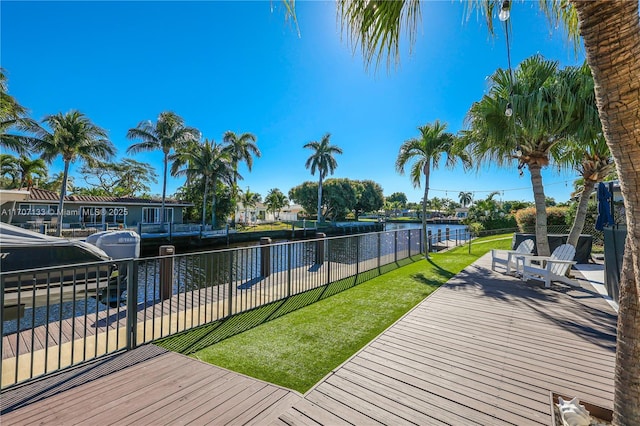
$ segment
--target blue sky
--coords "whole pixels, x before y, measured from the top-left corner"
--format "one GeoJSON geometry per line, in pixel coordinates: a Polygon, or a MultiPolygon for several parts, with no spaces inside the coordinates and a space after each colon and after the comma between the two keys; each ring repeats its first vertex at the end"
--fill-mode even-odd
{"type": "MultiPolygon", "coordinates": [[[[377,181],[387,195],[399,191],[406,193],[410,201],[420,201],[423,189],[413,189],[408,176],[396,174],[394,164],[401,142],[418,135],[417,126],[438,120],[448,123],[449,132],[461,130],[467,109],[487,91],[486,77],[508,63],[503,29],[499,25],[495,38],[489,37],[483,18],[466,19],[463,3],[442,1],[423,2],[423,21],[412,54],[405,42],[399,67],[365,71],[361,56],[341,38],[333,1],[296,1],[300,36],[284,16],[280,1],[109,2],[5,1],[1,2],[1,64],[9,76],[9,92],[39,120],[46,115],[78,109],[108,131],[121,159],[131,142],[125,138],[127,130],[167,109],[176,112],[206,137],[220,142],[225,130],[255,133],[263,157],[255,160],[251,174],[243,166],[241,186],[264,195],[273,187],[285,192],[306,180],[317,180],[303,165],[311,152],[302,146],[331,132],[331,142],[343,148],[334,177],[377,181]]],[[[457,198],[460,191],[473,191],[475,198],[484,198],[489,191],[504,191],[504,200],[533,200],[529,176],[519,177],[515,166],[503,170],[484,165],[479,171],[464,172],[460,167],[450,170],[442,167],[431,174],[430,196],[457,198]]],[[[583,62],[560,31],[553,31],[534,2],[516,3],[512,11],[512,65],[538,52],[567,66],[583,62]]],[[[576,174],[551,167],[543,173],[546,194],[560,201],[567,201],[576,174]]],[[[152,164],[160,176],[162,169],[161,153],[142,153],[132,157],[152,164]]],[[[173,193],[185,180],[169,178],[168,193],[173,193]]],[[[61,162],[53,163],[50,174],[61,170],[61,162]]],[[[161,183],[152,186],[152,193],[161,194],[161,183]]],[[[76,177],[76,185],[85,183],[76,177]]]]}

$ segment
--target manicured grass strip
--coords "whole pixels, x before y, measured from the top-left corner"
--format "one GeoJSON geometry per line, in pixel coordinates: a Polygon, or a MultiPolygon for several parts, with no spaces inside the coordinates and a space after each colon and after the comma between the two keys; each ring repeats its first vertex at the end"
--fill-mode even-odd
{"type": "MultiPolygon", "coordinates": [[[[421,260],[397,269],[307,306],[265,322],[265,318],[277,311],[281,306],[266,307],[260,318],[261,325],[195,352],[192,356],[210,363],[304,393],[331,371],[368,343],[442,284],[492,248],[509,249],[512,239],[503,235],[474,240],[469,255],[469,246],[463,246],[444,253],[432,254],[430,260],[421,260]]],[[[206,340],[206,330],[200,329],[189,333],[199,341],[206,340]]],[[[169,349],[178,337],[160,342],[169,349]]]]}
{"type": "Polygon", "coordinates": [[[245,225],[237,224],[235,229],[239,232],[257,232],[264,231],[287,230],[291,230],[291,224],[280,222],[273,222],[273,223],[250,225],[245,225]]]}

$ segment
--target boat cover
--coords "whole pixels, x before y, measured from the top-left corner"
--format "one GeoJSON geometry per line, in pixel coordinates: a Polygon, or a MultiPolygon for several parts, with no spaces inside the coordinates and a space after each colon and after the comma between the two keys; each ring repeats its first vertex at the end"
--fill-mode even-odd
{"type": "Polygon", "coordinates": [[[91,252],[100,258],[107,260],[111,258],[105,252],[97,247],[82,241],[63,238],[46,235],[35,232],[11,225],[6,223],[0,222],[0,248],[5,247],[23,247],[46,246],[72,246],[81,247],[85,250],[91,252]]]}

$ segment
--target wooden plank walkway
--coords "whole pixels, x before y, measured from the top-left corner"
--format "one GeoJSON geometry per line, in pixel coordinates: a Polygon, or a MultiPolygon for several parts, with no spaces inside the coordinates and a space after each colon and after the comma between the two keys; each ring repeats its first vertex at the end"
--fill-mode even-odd
{"type": "Polygon", "coordinates": [[[2,394],[0,405],[3,425],[44,424],[52,425],[73,424],[98,425],[125,424],[147,424],[152,425],[181,423],[208,424],[267,424],[303,397],[298,393],[254,379],[178,354],[166,351],[153,345],[146,345],[138,349],[95,361],[85,366],[73,368],[13,389],[2,394]]]}
{"type": "Polygon", "coordinates": [[[588,289],[569,289],[559,285],[545,290],[539,282],[522,283],[518,279],[490,271],[490,256],[485,256],[458,275],[328,376],[274,423],[281,425],[387,424],[518,425],[549,425],[551,421],[550,408],[550,391],[573,396],[612,409],[615,352],[616,314],[600,296],[588,289]]]}
{"type": "Polygon", "coordinates": [[[490,257],[484,257],[455,277],[324,379],[303,397],[296,393],[148,345],[10,389],[1,394],[2,424],[171,424],[180,423],[310,425],[371,424],[550,425],[549,391],[572,395],[608,408],[612,407],[616,314],[605,301],[589,289],[567,289],[561,286],[544,289],[540,283],[524,283],[489,270],[490,257]]]}

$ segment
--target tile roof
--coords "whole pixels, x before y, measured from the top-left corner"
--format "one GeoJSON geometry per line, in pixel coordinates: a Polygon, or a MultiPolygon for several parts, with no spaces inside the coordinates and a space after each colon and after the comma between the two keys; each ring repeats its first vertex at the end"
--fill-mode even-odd
{"type": "MultiPolygon", "coordinates": [[[[98,196],[86,195],[72,195],[65,196],[65,202],[81,202],[104,203],[115,203],[138,204],[156,204],[161,203],[161,199],[157,199],[133,197],[98,196]]],[[[37,201],[59,201],[59,194],[55,192],[38,188],[31,188],[29,199],[37,201]]],[[[192,205],[192,203],[170,199],[166,199],[164,204],[171,205],[192,205]]]]}

